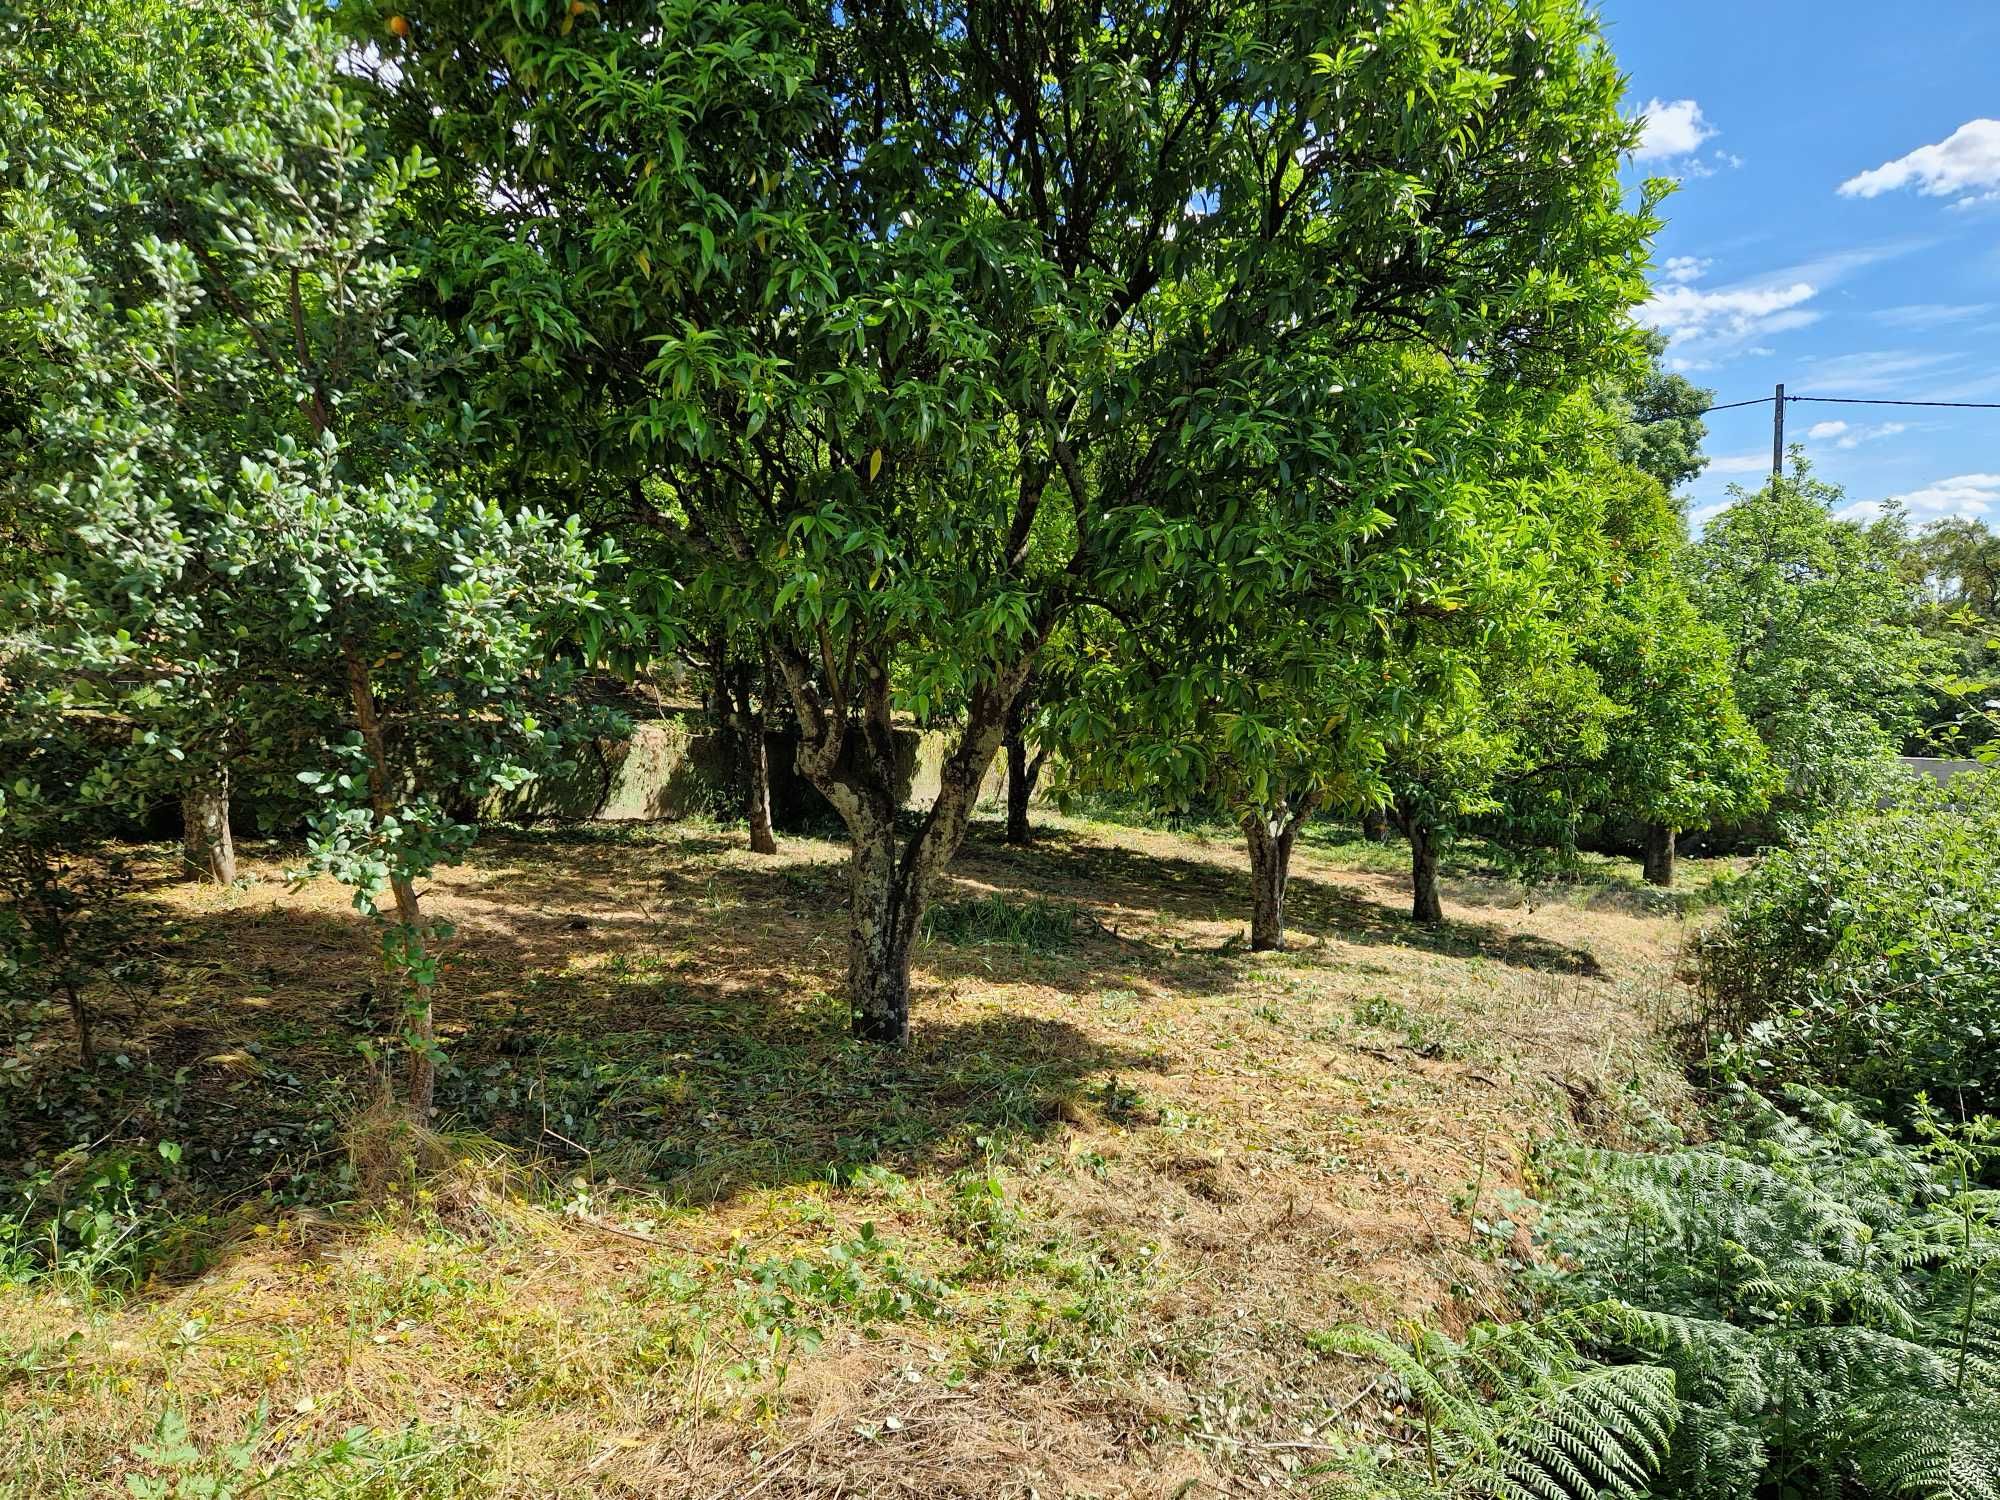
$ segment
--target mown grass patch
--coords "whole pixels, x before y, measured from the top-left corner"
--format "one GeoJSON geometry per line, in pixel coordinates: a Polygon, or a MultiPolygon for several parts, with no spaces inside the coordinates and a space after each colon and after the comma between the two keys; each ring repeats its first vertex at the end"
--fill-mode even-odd
{"type": "Polygon", "coordinates": [[[1054,953],[1070,947],[1078,932],[1077,910],[1068,904],[1039,897],[1019,899],[996,893],[987,896],[946,901],[932,906],[926,914],[922,929],[925,940],[964,946],[991,945],[1017,947],[1033,953],[1054,953]]]}

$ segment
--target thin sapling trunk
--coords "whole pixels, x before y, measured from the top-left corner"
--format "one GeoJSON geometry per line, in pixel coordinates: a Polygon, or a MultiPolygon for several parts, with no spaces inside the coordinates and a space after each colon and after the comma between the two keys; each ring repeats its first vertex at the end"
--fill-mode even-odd
{"type": "MultiPolygon", "coordinates": [[[[425,933],[418,897],[411,880],[400,874],[391,876],[390,885],[396,912],[396,929],[384,939],[385,975],[393,993],[403,997],[410,1045],[405,1109],[420,1122],[427,1119],[433,1106],[435,1089],[435,1037],[432,971],[425,945],[425,933]]],[[[350,692],[357,730],[364,748],[372,808],[379,822],[392,816],[391,773],[385,738],[367,666],[359,651],[351,647],[345,652],[350,692]]]]}

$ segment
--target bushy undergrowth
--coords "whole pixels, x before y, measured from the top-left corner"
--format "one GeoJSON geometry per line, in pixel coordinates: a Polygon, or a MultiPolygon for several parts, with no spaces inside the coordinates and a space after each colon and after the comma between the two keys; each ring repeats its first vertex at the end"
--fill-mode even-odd
{"type": "Polygon", "coordinates": [[[1353,1332],[1328,1338],[1332,1347],[1379,1357],[1413,1413],[1400,1458],[1358,1457],[1327,1492],[1339,1496],[1478,1494],[1514,1500],[1615,1496],[1664,1500],[1780,1500],[1821,1495],[1866,1500],[2000,1500],[2000,1193],[1978,1185],[2000,1135],[1991,1121],[1953,1128],[1920,1113],[1918,1145],[1905,1144],[1849,1107],[1800,1090],[1789,1113],[1744,1090],[1718,1143],[1647,1153],[1584,1151],[1555,1162],[1555,1190],[1542,1226],[1554,1256],[1537,1280],[1552,1309],[1540,1320],[1451,1340],[1426,1330],[1405,1350],[1353,1332]]]}
{"type": "Polygon", "coordinates": [[[1942,787],[1920,781],[1888,808],[1845,813],[1808,832],[1793,848],[1771,852],[1732,892],[1722,919],[1694,942],[1694,953],[1710,1030],[1724,1042],[1723,1058],[1742,1065],[1760,1087],[1805,1080],[1877,1102],[1885,1119],[1902,1119],[1920,1091],[1956,1113],[1992,1113],[2000,1106],[2000,846],[2000,775],[1973,773],[1942,787]]]}

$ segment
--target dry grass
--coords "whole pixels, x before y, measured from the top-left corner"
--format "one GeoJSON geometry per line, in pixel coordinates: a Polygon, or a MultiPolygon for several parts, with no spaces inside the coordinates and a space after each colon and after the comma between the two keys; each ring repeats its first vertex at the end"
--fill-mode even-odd
{"type": "Polygon", "coordinates": [[[198,1165],[172,1206],[221,1238],[199,1275],[163,1275],[121,1299],[50,1281],[0,1294],[0,1496],[122,1493],[127,1472],[197,1472],[269,1409],[245,1472],[291,1466],[259,1494],[1022,1497],[1252,1494],[1317,1460],[1367,1391],[1365,1371],[1311,1354],[1304,1336],[1333,1324],[1420,1316],[1453,1324],[1506,1310],[1507,1263],[1526,1247],[1507,1219],[1529,1141],[1555,1133],[1616,1134],[1632,1099],[1676,1100],[1652,1023],[1677,998],[1670,970],[1679,921],[1625,885],[1598,881],[1531,907],[1497,878],[1448,882],[1446,930],[1422,936],[1403,923],[1400,880],[1348,854],[1303,847],[1292,893],[1293,952],[1244,954],[1244,856],[1236,845],[1054,818],[1037,848],[1011,851],[982,825],[955,868],[956,896],[1047,897],[1078,914],[1067,945],[927,944],[917,955],[916,1042],[887,1059],[843,1038],[840,849],[798,838],[774,861],[751,857],[733,832],[699,827],[488,838],[470,864],[437,875],[427,899],[456,925],[441,1026],[462,1075],[449,1095],[464,1163],[379,1206],[282,1207],[327,1176],[338,1153],[315,1101],[370,1093],[353,1042],[371,1028],[370,943],[335,887],[262,884],[220,893],[160,882],[147,892],[175,958],[162,987],[107,1023],[129,1055],[188,1075],[172,1117],[128,1119],[126,1132],[175,1134],[198,1165]],[[184,1414],[198,1460],[135,1457],[167,1410],[184,1414]],[[357,1425],[373,1433],[350,1459],[327,1447],[357,1425]]]}

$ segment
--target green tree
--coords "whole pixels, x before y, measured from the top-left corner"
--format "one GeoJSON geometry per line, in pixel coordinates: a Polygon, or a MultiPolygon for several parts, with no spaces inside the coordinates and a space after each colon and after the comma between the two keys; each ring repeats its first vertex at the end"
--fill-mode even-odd
{"type": "Polygon", "coordinates": [[[1769,755],[1737,705],[1728,642],[1714,623],[1702,617],[1689,598],[1681,569],[1687,543],[1684,520],[1657,477],[1622,463],[1603,470],[1606,539],[1610,548],[1598,610],[1581,636],[1583,658],[1620,712],[1609,721],[1607,751],[1597,767],[1593,800],[1605,817],[1642,825],[1644,878],[1655,885],[1672,885],[1678,832],[1746,816],[1764,807],[1780,782],[1769,755]]]}
{"type": "Polygon", "coordinates": [[[1805,820],[1872,794],[1897,746],[1915,728],[1927,681],[1939,667],[1939,650],[1920,629],[1918,592],[1902,566],[1904,535],[1897,517],[1869,524],[1835,515],[1846,499],[1839,488],[1817,479],[1797,451],[1792,472],[1749,494],[1732,487],[1732,504],[1712,520],[1686,555],[1687,586],[1696,609],[1722,633],[1738,706],[1786,778],[1779,810],[1805,820]]]}
{"type": "Polygon", "coordinates": [[[909,950],[932,882],[950,856],[1036,656],[1065,612],[1090,596],[1132,593],[1186,553],[1182,528],[1200,525],[1227,552],[1267,523],[1201,513],[1212,492],[1285,487],[1342,512],[1314,531],[1322,541],[1358,523],[1334,471],[1350,417],[1336,387],[1368,351],[1423,341],[1532,386],[1591,356],[1612,310],[1630,303],[1646,216],[1625,212],[1616,171],[1632,130],[1618,115],[1619,78],[1592,22],[1574,0],[1506,0],[1469,17],[1447,0],[1408,4],[1004,6],[657,4],[585,9],[526,1],[429,6],[394,50],[396,120],[448,167],[433,193],[436,298],[504,340],[522,404],[557,440],[530,468],[651,476],[662,487],[655,523],[697,565],[688,596],[765,632],[801,727],[799,766],[842,814],[852,837],[849,991],[858,1035],[897,1042],[907,1034],[909,950]],[[910,827],[897,825],[899,728],[910,722],[949,730],[940,794],[910,827]]]}
{"type": "Polygon", "coordinates": [[[1950,670],[1933,679],[1921,730],[1911,745],[1911,753],[1991,757],[2000,738],[2000,538],[1980,519],[1948,516],[1925,525],[1909,538],[1908,567],[1918,583],[1923,601],[1921,616],[1926,632],[1939,641],[1950,670]]]}
{"type": "Polygon", "coordinates": [[[1384,636],[1380,653],[1389,812],[1410,846],[1413,921],[1433,925],[1443,919],[1438,880],[1439,860],[1455,841],[1476,834],[1509,857],[1531,864],[1574,851],[1592,765],[1605,747],[1607,722],[1616,715],[1577,649],[1594,611],[1605,559],[1591,407],[1575,396],[1554,409],[1545,425],[1515,433],[1489,477],[1476,490],[1465,520],[1478,545],[1467,550],[1460,585],[1438,605],[1409,611],[1384,636]]]}
{"type": "Polygon", "coordinates": [[[1597,383],[1598,400],[1616,424],[1612,439],[1613,451],[1622,462],[1656,479],[1669,493],[1678,489],[1706,468],[1708,460],[1701,450],[1707,428],[1701,417],[1714,403],[1715,393],[1663,368],[1662,361],[1667,344],[1665,336],[1651,330],[1641,333],[1641,356],[1634,364],[1597,383]]]}
{"type": "MultiPolygon", "coordinates": [[[[41,546],[6,595],[9,624],[64,674],[72,714],[88,711],[128,726],[133,747],[115,763],[132,797],[226,753],[294,766],[319,799],[309,862],[354,886],[361,910],[382,916],[384,959],[407,1008],[408,1107],[426,1113],[433,1091],[435,958],[414,882],[465,846],[473,830],[453,811],[524,778],[553,737],[537,713],[560,701],[569,666],[556,649],[595,604],[590,582],[601,557],[575,522],[504,510],[478,492],[478,473],[454,444],[462,414],[436,411],[435,372],[472,356],[402,310],[409,273],[384,247],[399,201],[428,170],[418,155],[388,156],[340,79],[340,44],[311,20],[215,5],[129,13],[128,45],[222,51],[240,61],[131,102],[136,126],[71,140],[16,95],[21,173],[0,234],[0,293],[14,369],[27,373],[30,406],[7,472],[6,514],[25,519],[41,546]],[[104,239],[94,209],[108,196],[132,240],[104,239]]],[[[36,62],[58,81],[102,66],[101,54],[38,33],[36,62]]]]}

